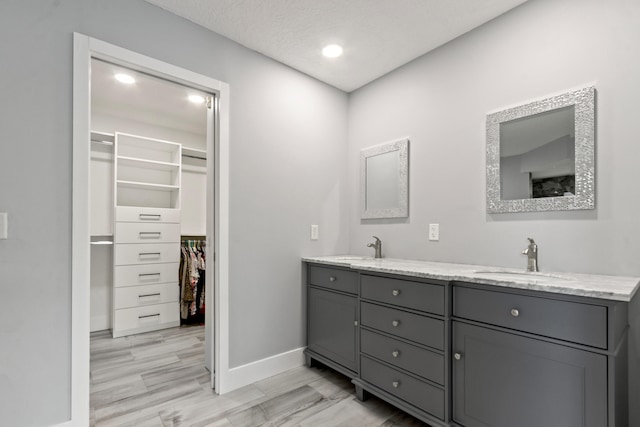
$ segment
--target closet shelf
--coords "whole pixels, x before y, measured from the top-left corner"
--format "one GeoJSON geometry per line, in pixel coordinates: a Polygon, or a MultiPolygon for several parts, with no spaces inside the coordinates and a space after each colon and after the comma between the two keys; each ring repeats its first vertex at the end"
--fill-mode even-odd
{"type": "Polygon", "coordinates": [[[124,156],[118,156],[117,160],[120,166],[128,166],[146,169],[156,170],[163,171],[175,171],[179,170],[180,166],[178,163],[173,163],[144,159],[137,158],[124,156]]]}
{"type": "Polygon", "coordinates": [[[207,152],[204,150],[197,149],[185,147],[183,145],[182,150],[182,156],[206,160],[207,156],[207,152]]]}
{"type": "Polygon", "coordinates": [[[178,191],[181,187],[174,185],[156,184],[141,182],[118,180],[116,182],[119,188],[126,188],[146,190],[167,192],[178,191]]]}

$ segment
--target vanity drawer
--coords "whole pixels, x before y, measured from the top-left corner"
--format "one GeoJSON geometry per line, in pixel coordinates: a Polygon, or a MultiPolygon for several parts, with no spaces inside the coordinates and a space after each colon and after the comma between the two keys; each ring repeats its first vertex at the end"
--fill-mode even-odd
{"type": "Polygon", "coordinates": [[[177,282],[171,283],[149,285],[135,286],[115,288],[114,303],[114,309],[119,309],[136,307],[173,302],[178,301],[179,293],[179,287],[177,282]]]}
{"type": "Polygon", "coordinates": [[[434,348],[440,350],[444,350],[444,322],[441,320],[406,312],[404,311],[363,302],[361,304],[361,325],[366,326],[434,348]]]}
{"type": "Polygon", "coordinates": [[[119,222],[115,224],[115,243],[180,243],[180,224],[168,223],[137,223],[119,222]]]}
{"type": "Polygon", "coordinates": [[[122,265],[145,264],[156,263],[179,262],[180,258],[180,248],[179,243],[156,243],[152,244],[116,244],[114,248],[114,261],[115,265],[122,265]]]}
{"type": "Polygon", "coordinates": [[[361,329],[360,342],[362,352],[388,363],[408,371],[442,385],[444,384],[444,356],[440,354],[424,349],[406,343],[365,329],[361,329]]]}
{"type": "Polygon", "coordinates": [[[366,275],[361,275],[361,297],[367,299],[373,300],[440,315],[444,315],[445,286],[419,282],[366,275]]]}
{"type": "Polygon", "coordinates": [[[337,269],[312,265],[309,265],[309,284],[326,288],[354,294],[357,294],[358,280],[358,273],[351,271],[337,269]]]}
{"type": "Polygon", "coordinates": [[[158,304],[140,307],[121,309],[114,311],[113,330],[118,331],[117,336],[127,335],[129,333],[136,333],[140,331],[160,329],[168,324],[178,326],[180,321],[179,314],[179,302],[170,302],[172,303],[158,304]]]}
{"type": "Polygon", "coordinates": [[[531,333],[586,345],[603,349],[607,349],[607,307],[595,305],[530,296],[520,295],[506,292],[483,290],[458,286],[453,286],[453,315],[459,317],[531,333]]]}
{"type": "Polygon", "coordinates": [[[444,419],[444,390],[436,387],[368,358],[363,356],[361,359],[361,378],[385,391],[398,397],[440,419],[444,419]]]}
{"type": "Polygon", "coordinates": [[[179,281],[179,262],[174,263],[152,264],[147,264],[123,266],[116,266],[114,273],[114,287],[120,287],[155,284],[162,283],[174,283],[179,281]]]}
{"type": "Polygon", "coordinates": [[[179,223],[181,222],[179,209],[158,208],[142,207],[118,206],[115,211],[115,221],[120,222],[131,222],[154,223],[179,223]]]}

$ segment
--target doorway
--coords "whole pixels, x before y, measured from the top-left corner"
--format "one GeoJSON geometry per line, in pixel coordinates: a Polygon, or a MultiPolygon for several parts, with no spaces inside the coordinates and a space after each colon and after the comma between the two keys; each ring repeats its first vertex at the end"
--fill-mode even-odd
{"type": "Polygon", "coordinates": [[[91,251],[92,221],[90,204],[91,196],[91,160],[89,136],[92,130],[91,97],[91,61],[98,60],[211,95],[206,122],[206,140],[203,152],[208,160],[206,164],[206,228],[205,239],[208,250],[206,291],[205,316],[205,342],[206,356],[212,375],[211,387],[221,394],[225,388],[225,376],[228,372],[228,146],[228,115],[229,87],[224,83],[77,33],[74,36],[74,131],[73,154],[73,228],[72,253],[72,423],[81,423],[88,418],[89,382],[89,333],[91,321],[90,301],[91,251]]]}

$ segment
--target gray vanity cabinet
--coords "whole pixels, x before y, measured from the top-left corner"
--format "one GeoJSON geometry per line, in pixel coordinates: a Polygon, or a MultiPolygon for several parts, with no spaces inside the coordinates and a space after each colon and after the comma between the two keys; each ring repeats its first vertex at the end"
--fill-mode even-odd
{"type": "Polygon", "coordinates": [[[340,269],[310,265],[308,271],[307,304],[307,336],[308,345],[305,353],[309,367],[315,359],[352,378],[357,376],[357,338],[356,334],[358,317],[357,294],[358,273],[340,269]]]}
{"type": "Polygon", "coordinates": [[[626,308],[621,304],[593,299],[551,296],[547,294],[513,290],[506,291],[468,284],[453,284],[452,289],[452,421],[467,427],[534,427],[545,426],[584,427],[627,426],[627,410],[616,410],[613,402],[626,400],[626,308]]]}

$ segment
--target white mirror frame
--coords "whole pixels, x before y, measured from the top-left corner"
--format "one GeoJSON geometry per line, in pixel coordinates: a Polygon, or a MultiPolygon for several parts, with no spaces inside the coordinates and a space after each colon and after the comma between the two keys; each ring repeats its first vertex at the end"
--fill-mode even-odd
{"type": "Polygon", "coordinates": [[[409,139],[403,139],[367,148],[361,150],[360,159],[360,195],[361,219],[405,218],[409,216],[408,202],[409,172],[409,139]],[[399,203],[398,207],[392,208],[367,208],[367,202],[366,198],[367,190],[367,159],[371,157],[394,151],[398,151],[399,157],[397,184],[397,188],[399,196],[399,203]]]}
{"type": "Polygon", "coordinates": [[[526,104],[488,114],[486,121],[486,183],[487,213],[503,213],[595,209],[595,86],[588,86],[526,104]],[[509,121],[569,106],[575,106],[575,195],[569,196],[506,200],[501,199],[500,168],[500,124],[509,121]]]}

